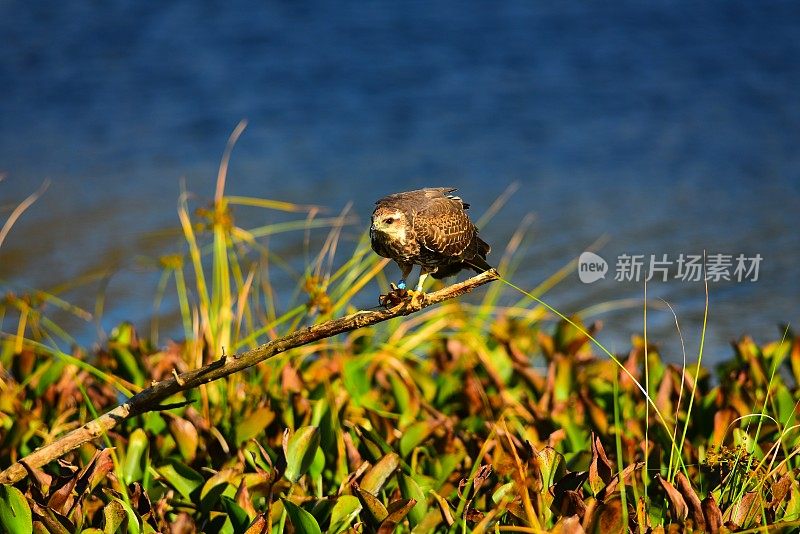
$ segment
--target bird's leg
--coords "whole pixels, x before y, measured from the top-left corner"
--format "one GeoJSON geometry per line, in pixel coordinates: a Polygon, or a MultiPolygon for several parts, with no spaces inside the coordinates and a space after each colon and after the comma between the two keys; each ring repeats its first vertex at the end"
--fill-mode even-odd
{"type": "Polygon", "coordinates": [[[388,308],[396,305],[404,301],[409,298],[411,292],[406,290],[406,279],[413,268],[413,264],[397,263],[400,268],[402,273],[402,278],[397,285],[390,283],[390,289],[389,293],[379,295],[379,303],[383,306],[388,308]]]}
{"type": "Polygon", "coordinates": [[[422,293],[423,286],[425,280],[429,274],[424,268],[421,268],[420,276],[418,282],[415,292],[420,293],[422,293]]]}
{"type": "Polygon", "coordinates": [[[421,267],[420,276],[415,290],[411,292],[411,302],[413,306],[417,306],[421,305],[424,298],[423,287],[425,279],[428,277],[429,273],[424,267],[421,267]]]}
{"type": "Polygon", "coordinates": [[[410,273],[413,268],[413,264],[399,264],[402,273],[401,278],[398,283],[397,287],[402,290],[406,289],[406,279],[410,273]]]}

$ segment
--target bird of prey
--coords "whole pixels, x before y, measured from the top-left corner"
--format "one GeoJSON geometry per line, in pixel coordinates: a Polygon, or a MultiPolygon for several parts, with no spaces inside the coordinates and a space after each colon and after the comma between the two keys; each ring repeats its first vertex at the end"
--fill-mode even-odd
{"type": "Polygon", "coordinates": [[[405,290],[405,280],[415,265],[422,267],[415,294],[421,294],[424,281],[429,274],[438,279],[454,275],[467,267],[481,273],[493,268],[485,261],[491,247],[478,236],[478,231],[465,211],[470,206],[458,197],[450,194],[456,190],[452,188],[428,188],[393,194],[378,200],[372,216],[370,235],[372,248],[379,255],[394,260],[402,271],[402,278],[398,284],[398,288],[405,290]]]}

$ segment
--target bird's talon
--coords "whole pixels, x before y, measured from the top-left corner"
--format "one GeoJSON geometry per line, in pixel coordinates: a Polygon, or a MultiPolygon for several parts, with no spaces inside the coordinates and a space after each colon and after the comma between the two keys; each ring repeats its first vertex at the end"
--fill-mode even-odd
{"type": "Polygon", "coordinates": [[[379,295],[379,304],[387,308],[391,308],[407,300],[410,292],[391,283],[390,286],[391,290],[386,294],[379,295]]]}
{"type": "Polygon", "coordinates": [[[408,297],[406,298],[410,297],[409,302],[412,307],[422,307],[425,301],[426,295],[423,291],[417,290],[407,290],[408,297]]]}

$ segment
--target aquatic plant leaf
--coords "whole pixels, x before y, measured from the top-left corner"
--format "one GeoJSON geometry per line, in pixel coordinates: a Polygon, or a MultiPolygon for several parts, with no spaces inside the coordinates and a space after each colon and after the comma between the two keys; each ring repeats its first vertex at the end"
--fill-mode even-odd
{"type": "Polygon", "coordinates": [[[689,517],[694,521],[694,527],[704,531],[705,528],[705,519],[703,514],[701,502],[698,496],[692,487],[690,482],[683,472],[677,472],[675,479],[677,489],[683,497],[689,509],[689,517]]]}
{"type": "Polygon", "coordinates": [[[409,521],[412,528],[421,522],[427,513],[428,509],[427,499],[421,488],[413,478],[401,472],[398,476],[398,483],[402,497],[415,501],[416,503],[408,514],[409,521]]]}
{"type": "Polygon", "coordinates": [[[182,496],[188,500],[192,500],[192,494],[203,485],[204,481],[203,476],[184,464],[173,460],[155,470],[166,480],[166,482],[179,492],[182,496]]]}
{"type": "Polygon", "coordinates": [[[352,483],[351,488],[363,506],[369,513],[371,518],[376,524],[380,524],[388,515],[388,511],[381,501],[371,493],[363,490],[356,483],[352,483]]]}
{"type": "Polygon", "coordinates": [[[266,513],[261,513],[252,521],[248,527],[244,532],[244,534],[266,534],[268,525],[268,519],[266,513]]]}
{"type": "Polygon", "coordinates": [[[359,513],[363,509],[358,497],[351,495],[340,495],[337,499],[331,513],[330,525],[328,531],[329,534],[338,534],[348,529],[359,513]]]}
{"type": "Polygon", "coordinates": [[[789,493],[792,486],[793,478],[790,473],[786,473],[776,482],[771,487],[772,499],[768,505],[772,510],[777,509],[789,493]]]}
{"type": "Polygon", "coordinates": [[[604,534],[622,532],[627,531],[627,526],[623,521],[624,518],[621,499],[617,497],[605,502],[597,501],[597,505],[594,509],[591,522],[592,527],[590,531],[597,534],[604,534]]]}
{"type": "Polygon", "coordinates": [[[581,524],[580,519],[577,515],[571,515],[573,516],[564,517],[557,522],[552,531],[553,534],[584,534],[585,532],[581,524]]]}
{"type": "Polygon", "coordinates": [[[671,483],[662,477],[656,476],[657,480],[665,491],[671,514],[674,520],[682,522],[688,517],[689,509],[684,497],[675,488],[671,483]]]}
{"type": "Polygon", "coordinates": [[[381,523],[377,532],[379,534],[392,534],[395,530],[398,524],[405,519],[406,515],[410,512],[416,503],[415,499],[406,499],[404,500],[394,501],[387,506],[388,515],[381,523]]]}
{"type": "Polygon", "coordinates": [[[430,491],[439,507],[442,518],[448,526],[452,526],[455,522],[453,516],[452,509],[446,499],[434,491],[430,491]]]}
{"type": "Polygon", "coordinates": [[[721,447],[725,440],[726,436],[730,436],[729,430],[732,423],[739,415],[737,411],[729,407],[724,407],[714,413],[714,419],[711,445],[717,448],[721,447]]]}
{"type": "Polygon", "coordinates": [[[0,485],[0,526],[10,534],[29,534],[33,529],[31,509],[25,497],[20,490],[12,486],[4,485],[0,485]]]}
{"type": "Polygon", "coordinates": [[[513,481],[505,484],[499,487],[493,492],[492,496],[492,500],[495,504],[499,504],[502,501],[507,497],[511,496],[512,497],[515,495],[513,491],[515,484],[513,481]]]}
{"type": "Polygon", "coordinates": [[[224,509],[227,514],[235,533],[240,533],[246,530],[250,523],[250,519],[246,511],[242,507],[238,505],[234,499],[226,496],[222,496],[221,501],[224,509]]]}
{"type": "Polygon", "coordinates": [[[583,498],[580,492],[572,490],[565,490],[554,496],[550,509],[554,514],[565,517],[576,515],[582,519],[586,511],[586,506],[583,498]]]}
{"type": "Polygon", "coordinates": [[[196,456],[199,440],[198,432],[194,425],[189,421],[178,416],[170,415],[169,420],[168,427],[177,445],[179,451],[184,461],[188,463],[192,462],[196,456]]]}
{"type": "Polygon", "coordinates": [[[630,464],[624,468],[622,472],[615,475],[612,479],[597,495],[598,500],[606,500],[610,495],[616,491],[621,480],[625,484],[630,475],[636,470],[644,467],[644,462],[639,462],[637,463],[630,464]]]}
{"type": "Polygon", "coordinates": [[[240,444],[256,437],[263,432],[265,428],[274,421],[276,414],[272,409],[266,406],[262,406],[250,413],[243,419],[236,424],[235,431],[236,444],[240,444]]]}
{"type": "Polygon", "coordinates": [[[312,514],[301,507],[293,503],[287,499],[281,499],[293,526],[295,530],[298,534],[321,534],[321,529],[317,521],[312,514]]]}
{"type": "Polygon", "coordinates": [[[362,400],[371,390],[371,383],[367,371],[369,364],[369,359],[361,357],[348,360],[344,364],[342,376],[344,386],[350,395],[356,405],[361,405],[362,400]]]}
{"type": "Polygon", "coordinates": [[[731,505],[731,507],[725,514],[730,513],[730,520],[741,528],[747,528],[751,526],[761,514],[762,506],[760,494],[753,492],[747,492],[741,499],[731,505]]]}
{"type": "Polygon", "coordinates": [[[399,449],[401,455],[405,457],[416,447],[426,439],[433,431],[433,423],[429,421],[419,421],[409,426],[404,432],[400,440],[399,449]]]}
{"type": "Polygon", "coordinates": [[[149,446],[149,439],[146,432],[142,428],[137,428],[130,434],[126,451],[123,472],[123,476],[127,485],[137,480],[141,480],[144,468],[142,460],[149,446]]]}
{"type": "Polygon", "coordinates": [[[287,465],[284,475],[289,481],[295,483],[307,472],[313,461],[320,442],[320,434],[318,428],[313,426],[307,426],[300,428],[287,439],[285,434],[284,443],[284,451],[287,465]]]}
{"type": "Polygon", "coordinates": [[[594,494],[598,493],[611,481],[613,474],[613,468],[606,454],[598,436],[592,433],[592,458],[589,469],[589,484],[594,494]]]}
{"type": "Polygon", "coordinates": [[[360,488],[376,496],[386,482],[394,473],[397,469],[399,465],[400,459],[397,454],[392,452],[386,455],[365,474],[360,483],[360,488]]]}
{"type": "Polygon", "coordinates": [[[701,505],[704,517],[706,528],[709,533],[714,534],[719,532],[723,524],[721,511],[712,494],[710,494],[703,500],[701,505]]]}
{"type": "Polygon", "coordinates": [[[124,501],[115,497],[111,502],[115,502],[122,507],[125,512],[127,520],[126,529],[129,534],[139,534],[141,530],[140,520],[132,508],[124,501]]]}
{"type": "Polygon", "coordinates": [[[235,489],[243,478],[241,472],[232,468],[225,468],[213,475],[203,483],[199,496],[200,500],[199,507],[202,511],[208,512],[214,508],[223,494],[229,497],[235,497],[235,489]]]}
{"type": "Polygon", "coordinates": [[[564,476],[566,469],[566,464],[563,455],[553,448],[548,446],[537,452],[537,457],[542,477],[543,490],[548,489],[564,476]]]}
{"type": "Polygon", "coordinates": [[[111,500],[103,509],[103,517],[104,521],[103,530],[104,534],[114,534],[119,530],[122,524],[127,518],[127,514],[124,508],[120,502],[116,500],[111,500]]]}

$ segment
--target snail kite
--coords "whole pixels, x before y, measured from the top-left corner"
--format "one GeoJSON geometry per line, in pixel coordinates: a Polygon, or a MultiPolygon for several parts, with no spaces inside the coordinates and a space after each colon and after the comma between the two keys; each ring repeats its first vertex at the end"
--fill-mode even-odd
{"type": "Polygon", "coordinates": [[[421,267],[416,293],[420,293],[425,279],[429,274],[438,279],[454,275],[463,269],[469,268],[481,273],[492,268],[485,260],[491,247],[478,236],[478,231],[465,211],[469,206],[458,197],[451,194],[456,189],[448,188],[428,188],[393,194],[378,200],[372,216],[370,235],[372,248],[379,255],[394,260],[401,269],[402,277],[397,287],[405,290],[405,280],[415,264],[421,267]]]}

